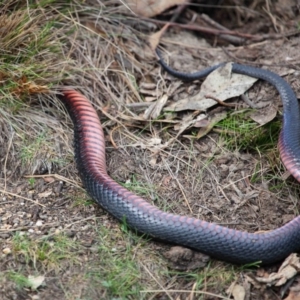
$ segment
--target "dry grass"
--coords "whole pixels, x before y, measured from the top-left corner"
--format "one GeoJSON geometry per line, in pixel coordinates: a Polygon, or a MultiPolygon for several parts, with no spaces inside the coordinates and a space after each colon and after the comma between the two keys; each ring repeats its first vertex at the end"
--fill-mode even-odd
{"type": "Polygon", "coordinates": [[[49,153],[54,153],[53,140],[48,137],[59,131],[63,132],[62,128],[54,117],[56,113],[48,95],[53,87],[59,83],[63,78],[67,77],[72,65],[72,61],[64,55],[64,48],[66,28],[66,24],[61,23],[61,17],[52,10],[45,8],[32,8],[20,5],[20,9],[12,9],[14,1],[7,2],[1,9],[0,23],[2,28],[0,46],[2,52],[0,60],[1,93],[0,97],[1,105],[1,121],[4,134],[1,135],[1,143],[8,146],[1,149],[1,156],[6,158],[6,165],[14,166],[13,170],[9,170],[4,174],[10,178],[26,172],[34,173],[41,165],[46,155],[51,160],[49,153]],[[44,110],[34,109],[44,103],[44,110]]]}

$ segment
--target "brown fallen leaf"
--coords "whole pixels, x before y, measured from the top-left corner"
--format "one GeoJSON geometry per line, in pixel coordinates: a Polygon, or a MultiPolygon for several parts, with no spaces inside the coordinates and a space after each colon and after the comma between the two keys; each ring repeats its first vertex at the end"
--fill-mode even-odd
{"type": "Polygon", "coordinates": [[[197,121],[195,120],[202,121],[207,119],[207,115],[203,114],[197,116],[196,112],[188,112],[182,117],[181,121],[174,125],[174,129],[177,131],[182,132],[187,129],[193,127],[193,126],[197,121]],[[196,116],[196,120],[195,118],[196,116]]]}
{"type": "Polygon", "coordinates": [[[146,110],[144,113],[143,118],[146,120],[150,119],[154,119],[158,118],[161,113],[162,110],[168,99],[168,97],[167,95],[163,95],[162,97],[155,102],[150,105],[146,110]]]}
{"type": "Polygon", "coordinates": [[[263,283],[269,286],[281,286],[287,282],[290,279],[300,272],[300,262],[299,258],[297,254],[293,253],[283,262],[277,273],[272,273],[268,275],[270,276],[264,277],[255,277],[255,280],[260,283],[263,283]]]}
{"type": "Polygon", "coordinates": [[[231,70],[232,68],[231,62],[224,66],[217,69],[208,75],[202,85],[200,90],[198,94],[194,96],[185,98],[170,105],[165,108],[165,110],[173,111],[192,110],[206,111],[209,108],[217,104],[216,101],[206,97],[206,95],[210,95],[222,101],[235,97],[239,96],[245,93],[257,80],[257,79],[248,76],[237,74],[232,74],[231,70]]]}
{"type": "Polygon", "coordinates": [[[246,295],[246,292],[244,287],[240,285],[235,282],[233,282],[227,290],[226,293],[233,296],[234,300],[244,300],[246,295]]]}
{"type": "Polygon", "coordinates": [[[164,33],[166,30],[168,26],[166,25],[164,26],[158,31],[149,36],[148,41],[151,49],[154,51],[157,47],[160,41],[161,37],[164,33]]]}
{"type": "Polygon", "coordinates": [[[164,11],[173,6],[174,6],[186,3],[186,0],[134,0],[125,0],[125,2],[133,12],[140,16],[147,17],[152,17],[160,14],[164,11]]]}
{"type": "Polygon", "coordinates": [[[208,134],[208,132],[210,132],[216,124],[227,117],[227,113],[225,112],[214,115],[212,118],[211,117],[209,124],[205,127],[200,128],[197,134],[196,139],[199,139],[204,136],[208,134]]]}
{"type": "Polygon", "coordinates": [[[274,105],[270,105],[270,106],[257,110],[259,111],[254,111],[254,112],[250,114],[250,118],[256,122],[261,126],[262,126],[268,123],[273,120],[276,116],[278,107],[274,105]]]}

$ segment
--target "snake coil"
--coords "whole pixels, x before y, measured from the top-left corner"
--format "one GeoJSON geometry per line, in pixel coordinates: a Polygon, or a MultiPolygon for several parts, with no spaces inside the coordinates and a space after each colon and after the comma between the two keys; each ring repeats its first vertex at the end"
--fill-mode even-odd
{"type": "MultiPolygon", "coordinates": [[[[105,142],[102,128],[96,112],[87,98],[73,89],[63,88],[61,99],[66,106],[74,124],[75,157],[79,173],[87,191],[94,200],[117,219],[121,220],[125,217],[128,225],[139,231],[169,242],[189,247],[200,251],[220,260],[239,264],[250,263],[259,261],[263,264],[270,264],[283,259],[293,252],[300,250],[300,215],[281,227],[275,230],[260,234],[250,233],[227,228],[195,218],[163,212],[140,197],[132,193],[117,183],[107,174],[105,158],[105,142]]],[[[293,176],[300,182],[300,155],[299,108],[297,99],[293,91],[286,81],[276,74],[266,70],[233,63],[232,72],[246,75],[264,80],[276,87],[282,99],[284,123],[279,140],[279,147],[282,161],[293,176]]],[[[194,80],[206,76],[220,65],[209,68],[202,71],[190,74],[181,73],[170,68],[162,59],[159,52],[159,63],[170,74],[183,80],[194,80]]]]}

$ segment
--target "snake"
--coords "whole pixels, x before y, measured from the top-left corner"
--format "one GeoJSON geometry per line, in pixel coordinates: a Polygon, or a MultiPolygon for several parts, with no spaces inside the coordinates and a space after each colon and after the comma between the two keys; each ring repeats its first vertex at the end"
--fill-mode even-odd
{"type": "MultiPolygon", "coordinates": [[[[125,222],[131,228],[136,231],[165,242],[186,247],[206,254],[215,259],[234,264],[248,264],[257,263],[261,265],[269,265],[280,261],[300,249],[300,216],[296,217],[281,227],[273,230],[260,233],[250,233],[246,231],[240,231],[203,220],[197,218],[166,212],[151,204],[146,200],[128,190],[109,176],[106,169],[105,140],[102,126],[97,113],[90,101],[79,91],[64,86],[60,90],[59,98],[64,103],[73,123],[74,129],[74,155],[79,175],[87,192],[101,207],[118,220],[125,222]]],[[[282,77],[268,70],[240,64],[232,63],[232,72],[246,75],[266,81],[277,89],[281,97],[283,105],[283,123],[278,144],[281,158],[288,171],[300,182],[300,152],[299,109],[297,98],[291,87],[282,77]]],[[[204,77],[223,64],[217,65],[195,73],[184,73],[174,70],[165,63],[159,51],[157,51],[159,63],[165,71],[174,76],[186,81],[194,80],[204,77]]]]}

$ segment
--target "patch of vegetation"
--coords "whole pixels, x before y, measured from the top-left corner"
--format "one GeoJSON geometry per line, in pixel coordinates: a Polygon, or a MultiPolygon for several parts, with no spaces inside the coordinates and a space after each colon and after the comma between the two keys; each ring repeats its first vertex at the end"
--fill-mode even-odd
{"type": "Polygon", "coordinates": [[[201,290],[205,288],[206,287],[214,287],[216,286],[216,282],[221,282],[225,285],[229,284],[234,280],[236,276],[234,268],[228,269],[223,268],[222,273],[218,272],[218,267],[213,267],[210,265],[203,270],[199,272],[199,270],[192,271],[186,272],[169,272],[169,274],[175,275],[179,278],[185,280],[185,282],[192,282],[195,286],[195,290],[201,290]]]}
{"type": "Polygon", "coordinates": [[[154,187],[148,184],[144,183],[143,183],[137,180],[136,176],[132,175],[134,176],[131,176],[131,180],[124,183],[120,183],[121,185],[127,189],[128,189],[134,193],[138,194],[141,196],[154,196],[150,193],[152,192],[154,187]]]}
{"type": "Polygon", "coordinates": [[[167,212],[172,210],[177,205],[176,203],[171,201],[167,201],[159,196],[157,191],[158,191],[157,187],[156,187],[150,183],[144,182],[137,180],[136,176],[132,175],[131,180],[125,183],[120,183],[123,187],[127,189],[133,193],[140,196],[141,197],[147,199],[151,199],[152,202],[162,210],[167,212]]]}
{"type": "Polygon", "coordinates": [[[276,146],[276,145],[282,125],[280,121],[273,121],[266,124],[262,126],[260,126],[248,116],[252,112],[247,110],[241,113],[234,113],[230,114],[227,118],[219,122],[216,126],[217,130],[221,132],[221,136],[224,140],[227,147],[231,150],[247,150],[262,151],[273,150],[276,146]]]}
{"type": "MultiPolygon", "coordinates": [[[[72,62],[65,55],[66,32],[61,13],[54,13],[53,9],[49,9],[48,5],[54,1],[43,1],[38,4],[34,1],[18,2],[10,0],[8,1],[1,1],[0,6],[1,13],[0,18],[1,29],[0,36],[0,47],[1,51],[0,64],[0,125],[5,128],[3,136],[7,140],[11,139],[14,151],[12,156],[9,152],[7,164],[21,165],[21,168],[38,165],[35,159],[45,157],[51,152],[54,144],[48,145],[46,135],[51,139],[52,133],[51,129],[56,129],[49,113],[49,121],[47,114],[51,109],[48,102],[45,114],[35,112],[32,107],[42,99],[37,95],[49,94],[52,87],[59,84],[63,79],[68,77],[72,62]]],[[[26,173],[31,172],[27,169],[26,173]]]]}
{"type": "Polygon", "coordinates": [[[35,157],[37,152],[40,151],[41,148],[45,142],[46,138],[47,130],[40,135],[41,136],[35,137],[37,138],[33,140],[29,140],[24,137],[23,139],[22,148],[20,152],[20,157],[23,163],[27,163],[31,161],[35,157]]]}
{"type": "Polygon", "coordinates": [[[8,103],[10,110],[16,112],[22,106],[22,102],[18,100],[33,94],[47,92],[50,86],[59,82],[66,75],[63,71],[64,67],[60,59],[63,54],[62,48],[63,38],[59,36],[59,30],[56,26],[58,19],[54,14],[47,16],[47,20],[45,23],[46,13],[39,9],[27,10],[25,6],[22,10],[16,10],[8,11],[0,16],[0,22],[2,26],[0,46],[1,50],[0,67],[1,86],[0,102],[8,103]]]}
{"type": "Polygon", "coordinates": [[[13,271],[9,271],[6,275],[7,279],[15,283],[17,289],[23,289],[21,288],[29,287],[30,285],[29,279],[25,276],[22,273],[13,271]]]}
{"type": "Polygon", "coordinates": [[[36,268],[38,264],[42,266],[45,270],[59,269],[62,265],[62,261],[68,261],[69,264],[76,263],[77,259],[74,250],[78,250],[79,244],[74,241],[70,238],[63,234],[59,234],[48,237],[41,239],[31,239],[29,236],[18,233],[13,236],[12,242],[12,252],[27,264],[32,264],[36,268]]]}
{"type": "Polygon", "coordinates": [[[28,182],[31,188],[33,188],[36,182],[36,179],[32,177],[28,179],[28,182]]]}
{"type": "Polygon", "coordinates": [[[90,198],[90,197],[86,195],[86,197],[76,197],[76,198],[72,200],[72,205],[73,207],[82,206],[87,206],[94,205],[95,203],[95,201],[90,198]]]}
{"type": "Polygon", "coordinates": [[[110,297],[118,297],[115,299],[140,299],[140,292],[142,288],[141,278],[142,274],[136,257],[138,251],[143,251],[140,248],[147,240],[136,235],[132,231],[128,230],[126,235],[122,234],[125,230],[119,231],[119,235],[114,229],[113,236],[111,231],[103,226],[101,226],[98,237],[98,241],[95,249],[100,259],[101,257],[101,262],[95,264],[86,275],[90,280],[92,285],[99,284],[108,292],[109,299],[114,299],[110,297]]]}

